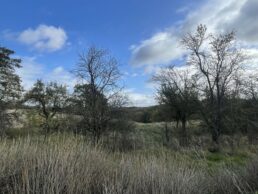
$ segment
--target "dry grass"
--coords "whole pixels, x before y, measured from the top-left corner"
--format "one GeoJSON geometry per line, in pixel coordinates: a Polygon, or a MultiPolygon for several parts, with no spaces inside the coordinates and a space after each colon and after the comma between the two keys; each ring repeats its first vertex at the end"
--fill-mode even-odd
{"type": "Polygon", "coordinates": [[[221,167],[214,170],[208,170],[207,165],[195,164],[194,161],[178,159],[179,155],[169,154],[161,149],[158,154],[137,152],[125,153],[109,153],[100,148],[91,146],[86,143],[79,137],[74,137],[61,135],[49,137],[44,143],[40,138],[28,138],[12,140],[2,140],[0,143],[0,193],[43,193],[47,194],[58,193],[91,193],[95,194],[102,193],[108,194],[133,193],[137,194],[166,193],[233,193],[254,193],[258,185],[258,159],[251,163],[247,166],[240,169],[231,169],[228,167],[221,167]]]}

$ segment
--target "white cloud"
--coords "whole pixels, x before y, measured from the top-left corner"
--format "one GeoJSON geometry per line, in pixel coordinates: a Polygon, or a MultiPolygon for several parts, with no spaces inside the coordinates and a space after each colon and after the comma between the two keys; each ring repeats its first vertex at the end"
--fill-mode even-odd
{"type": "Polygon", "coordinates": [[[44,65],[37,63],[35,57],[19,57],[22,58],[22,68],[18,69],[17,72],[20,77],[21,77],[22,81],[22,85],[26,90],[32,87],[36,80],[38,79],[42,79],[42,77],[44,74],[45,70],[44,65]]]}
{"type": "Polygon", "coordinates": [[[65,30],[60,27],[50,26],[44,25],[40,25],[35,29],[30,28],[25,30],[18,35],[18,41],[32,47],[37,50],[42,51],[50,52],[59,50],[65,46],[67,39],[67,35],[65,31],[65,30]]]}
{"type": "Polygon", "coordinates": [[[138,44],[131,46],[132,53],[131,60],[131,64],[137,66],[145,66],[149,69],[152,69],[152,66],[163,64],[168,64],[182,57],[185,53],[178,43],[182,35],[190,31],[195,30],[196,26],[201,23],[207,25],[209,32],[213,32],[217,33],[226,32],[233,30],[236,30],[238,38],[243,47],[250,47],[251,44],[256,51],[258,48],[258,25],[257,21],[258,13],[258,0],[239,0],[241,1],[233,0],[208,0],[206,3],[197,9],[188,12],[184,20],[177,23],[177,24],[154,35],[148,39],[142,41],[138,44]]]}
{"type": "Polygon", "coordinates": [[[69,91],[72,91],[73,88],[76,83],[76,80],[74,76],[68,71],[63,68],[63,67],[59,66],[51,70],[47,70],[45,66],[44,65],[37,62],[35,57],[20,57],[22,60],[22,68],[18,69],[17,72],[20,77],[21,77],[22,81],[22,85],[26,91],[27,90],[30,89],[33,85],[37,79],[40,79],[44,81],[44,82],[48,82],[55,81],[59,83],[67,86],[69,91]]]}
{"type": "Polygon", "coordinates": [[[154,35],[154,36],[147,40],[142,41],[139,45],[133,46],[131,47],[132,53],[131,64],[136,66],[149,65],[161,64],[165,64],[170,63],[171,59],[180,58],[184,54],[183,49],[179,47],[178,41],[179,43],[178,37],[174,36],[173,32],[167,31],[163,32],[161,32],[154,35]]]}
{"type": "Polygon", "coordinates": [[[59,83],[67,86],[69,91],[72,91],[74,86],[76,85],[77,81],[75,77],[68,71],[66,70],[61,66],[54,68],[46,77],[45,75],[45,80],[48,81],[55,81],[59,83]]]}
{"type": "Polygon", "coordinates": [[[135,90],[133,89],[127,89],[126,88],[125,93],[128,97],[129,99],[129,104],[128,104],[129,106],[144,107],[152,106],[157,104],[157,103],[154,98],[154,96],[150,94],[146,94],[135,92],[135,90]]]}
{"type": "Polygon", "coordinates": [[[252,76],[256,76],[257,78],[258,72],[258,49],[252,48],[246,48],[248,49],[243,49],[243,53],[246,55],[247,59],[245,62],[244,67],[244,69],[243,76],[247,77],[252,76]]]}

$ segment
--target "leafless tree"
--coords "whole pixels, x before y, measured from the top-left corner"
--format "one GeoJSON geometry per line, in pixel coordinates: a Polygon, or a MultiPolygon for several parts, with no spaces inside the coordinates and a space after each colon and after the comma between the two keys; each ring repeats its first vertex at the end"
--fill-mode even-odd
{"type": "Polygon", "coordinates": [[[200,83],[198,87],[203,94],[203,102],[202,115],[206,123],[212,131],[212,139],[215,144],[213,144],[219,146],[219,139],[222,127],[223,109],[223,103],[226,94],[231,88],[231,84],[238,72],[241,68],[244,57],[240,49],[238,49],[235,43],[235,33],[233,32],[217,35],[207,34],[207,29],[205,25],[199,25],[195,33],[189,33],[184,36],[181,43],[191,52],[188,59],[188,63],[196,67],[197,73],[200,79],[200,83]]]}
{"type": "Polygon", "coordinates": [[[198,101],[198,95],[197,91],[195,87],[195,78],[193,74],[192,77],[188,69],[176,68],[174,66],[170,66],[166,68],[163,68],[157,75],[153,76],[153,80],[159,83],[158,95],[158,99],[160,103],[166,105],[170,110],[174,112],[175,118],[177,122],[177,128],[180,120],[182,125],[181,136],[181,145],[187,145],[187,136],[186,125],[187,121],[192,114],[196,111],[196,105],[198,101]]]}
{"type": "Polygon", "coordinates": [[[93,135],[93,139],[94,143],[97,143],[103,133],[108,127],[108,122],[111,118],[110,111],[110,107],[112,102],[116,102],[114,100],[119,92],[119,86],[118,81],[121,75],[118,69],[118,64],[115,58],[111,57],[106,50],[98,49],[94,47],[90,47],[86,53],[82,53],[79,57],[79,61],[75,70],[74,71],[75,75],[81,80],[82,84],[77,85],[75,89],[74,95],[76,100],[77,106],[77,113],[83,116],[82,124],[81,127],[84,133],[87,131],[93,135]]]}
{"type": "Polygon", "coordinates": [[[243,84],[244,88],[243,91],[244,93],[246,98],[250,100],[254,103],[256,104],[258,101],[258,80],[257,75],[253,76],[254,75],[250,75],[246,80],[245,79],[243,84]]]}

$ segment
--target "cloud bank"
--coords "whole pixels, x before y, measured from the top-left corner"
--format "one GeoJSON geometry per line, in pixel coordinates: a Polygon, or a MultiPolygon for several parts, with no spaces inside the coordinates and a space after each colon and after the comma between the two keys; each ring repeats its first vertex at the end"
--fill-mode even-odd
{"type": "Polygon", "coordinates": [[[131,59],[131,64],[134,66],[147,66],[145,67],[157,65],[168,64],[179,59],[186,53],[180,46],[179,41],[184,33],[195,30],[196,26],[201,23],[207,25],[209,32],[218,33],[228,32],[234,30],[236,31],[238,40],[245,49],[252,47],[253,50],[258,50],[258,24],[257,20],[258,16],[258,0],[243,0],[239,1],[233,0],[210,0],[196,10],[193,10],[187,13],[184,19],[179,23],[154,35],[147,40],[143,40],[138,44],[131,46],[131,50],[132,54],[131,59]]]}

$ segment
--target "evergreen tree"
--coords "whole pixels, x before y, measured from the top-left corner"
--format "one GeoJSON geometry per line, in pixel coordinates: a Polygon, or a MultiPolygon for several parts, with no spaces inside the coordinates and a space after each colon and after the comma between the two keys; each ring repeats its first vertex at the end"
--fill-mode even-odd
{"type": "Polygon", "coordinates": [[[14,54],[14,51],[11,50],[4,47],[0,47],[0,135],[4,134],[6,129],[12,124],[12,119],[16,118],[15,117],[15,113],[12,111],[8,111],[8,109],[12,109],[15,108],[20,97],[22,89],[20,84],[21,82],[20,78],[16,73],[16,69],[21,67],[21,60],[19,59],[13,58],[10,56],[14,54]]]}

